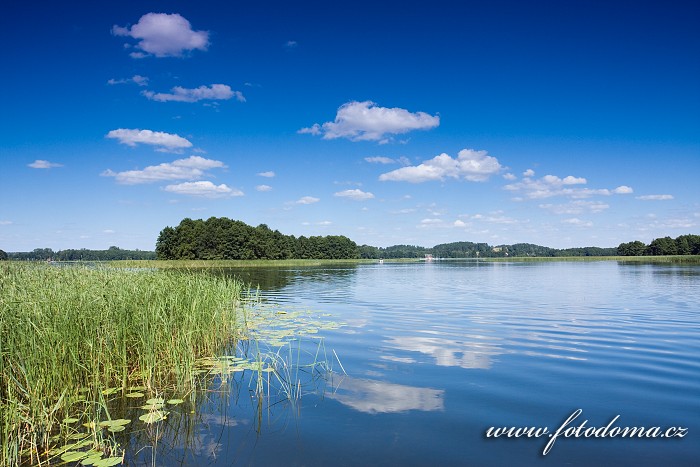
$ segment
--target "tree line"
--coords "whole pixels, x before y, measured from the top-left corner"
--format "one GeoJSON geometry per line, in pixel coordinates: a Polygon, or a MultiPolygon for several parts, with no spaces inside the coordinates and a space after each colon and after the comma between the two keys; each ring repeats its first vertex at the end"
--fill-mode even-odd
{"type": "Polygon", "coordinates": [[[54,251],[50,248],[37,248],[30,252],[13,252],[7,253],[0,251],[0,260],[4,258],[2,253],[5,253],[5,259],[16,260],[49,261],[102,261],[156,259],[156,255],[154,251],[128,250],[121,249],[115,246],[111,246],[108,250],[70,249],[54,251]]]}
{"type": "Polygon", "coordinates": [[[205,221],[184,218],[177,227],[166,227],[160,232],[156,244],[156,254],[158,259],[246,260],[261,259],[353,259],[359,257],[357,244],[347,237],[334,235],[324,236],[296,237],[292,235],[285,235],[276,230],[272,230],[264,224],[253,227],[242,222],[224,217],[211,217],[205,221]]]}
{"type": "Polygon", "coordinates": [[[371,259],[423,258],[428,254],[441,258],[544,257],[602,256],[700,255],[700,235],[682,235],[674,239],[670,237],[656,238],[648,245],[640,241],[622,243],[616,248],[585,247],[579,248],[556,249],[528,243],[492,246],[486,243],[455,242],[436,245],[431,248],[412,245],[397,245],[386,247],[359,245],[345,236],[301,236],[285,235],[262,224],[254,228],[241,221],[212,217],[205,221],[185,218],[175,227],[165,227],[158,237],[155,251],[125,250],[113,246],[106,250],[70,249],[55,251],[49,248],[39,248],[29,252],[5,252],[0,249],[0,260],[108,261],[130,259],[350,259],[358,258],[371,259]]]}
{"type": "Polygon", "coordinates": [[[648,246],[640,241],[634,241],[620,244],[617,249],[617,255],[622,256],[650,256],[673,255],[700,255],[700,235],[682,235],[674,239],[668,236],[654,239],[648,246]]]}
{"type": "Polygon", "coordinates": [[[365,245],[359,247],[361,258],[377,258],[382,259],[405,258],[422,258],[427,254],[440,258],[483,258],[506,257],[560,257],[583,256],[611,256],[616,254],[616,248],[585,247],[579,248],[557,249],[526,243],[492,246],[486,243],[460,242],[451,242],[453,243],[440,244],[430,248],[408,245],[398,245],[385,248],[381,248],[365,245]]]}

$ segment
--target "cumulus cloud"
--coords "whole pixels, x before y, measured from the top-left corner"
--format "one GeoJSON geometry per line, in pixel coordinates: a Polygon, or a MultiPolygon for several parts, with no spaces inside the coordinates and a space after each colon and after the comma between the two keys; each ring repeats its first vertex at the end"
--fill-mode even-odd
{"type": "Polygon", "coordinates": [[[667,194],[658,194],[656,195],[649,195],[637,196],[636,199],[643,200],[670,200],[674,199],[673,195],[667,194]]]}
{"type": "Polygon", "coordinates": [[[450,178],[472,181],[485,181],[491,176],[498,173],[502,167],[496,158],[488,155],[487,151],[478,151],[471,149],[462,149],[454,159],[444,153],[418,165],[405,167],[380,175],[379,181],[405,181],[413,183],[419,183],[429,181],[440,181],[450,178]]]}
{"type": "Polygon", "coordinates": [[[141,58],[151,54],[157,57],[181,57],[185,51],[199,50],[206,51],[209,44],[209,32],[192,30],[190,22],[179,14],[148,13],[142,16],[137,24],[130,27],[113,26],[112,33],[116,36],[130,37],[137,40],[136,48],[141,50],[130,54],[134,58],[141,58]]]}
{"type": "Polygon", "coordinates": [[[530,169],[527,169],[523,174],[524,177],[533,177],[535,174],[534,170],[530,169]]]}
{"type": "Polygon", "coordinates": [[[305,196],[294,202],[292,202],[292,204],[296,204],[303,205],[313,204],[320,201],[320,199],[318,198],[313,197],[309,196],[305,196]]]}
{"type": "Polygon", "coordinates": [[[551,175],[546,175],[536,180],[529,177],[525,177],[519,182],[506,185],[504,189],[514,192],[522,192],[528,199],[543,199],[558,196],[565,196],[577,199],[586,198],[597,195],[604,196],[609,196],[613,194],[627,194],[632,192],[632,188],[625,186],[621,186],[612,190],[608,189],[596,189],[576,187],[574,185],[583,185],[587,184],[587,179],[580,177],[568,176],[563,179],[557,176],[551,175]]]}
{"type": "Polygon", "coordinates": [[[271,186],[267,185],[257,185],[255,189],[260,192],[267,192],[272,190],[273,189],[271,186]]]}
{"type": "Polygon", "coordinates": [[[117,129],[109,132],[106,136],[107,138],[116,139],[122,144],[134,147],[138,144],[145,144],[157,146],[159,151],[178,151],[183,149],[192,147],[192,143],[188,140],[176,134],[172,134],[150,130],[130,129],[117,129]]]}
{"type": "Polygon", "coordinates": [[[272,178],[276,175],[274,171],[268,171],[264,172],[261,172],[257,174],[259,176],[268,178],[272,178]]]}
{"type": "Polygon", "coordinates": [[[191,180],[203,177],[206,170],[216,168],[225,168],[224,162],[208,159],[193,155],[185,159],[181,159],[168,163],[164,163],[154,166],[149,166],[141,170],[133,170],[121,172],[114,172],[108,169],[101,174],[103,176],[114,177],[118,184],[139,184],[150,183],[167,180],[191,180]]]}
{"type": "Polygon", "coordinates": [[[334,121],[321,124],[315,124],[310,127],[301,129],[297,133],[317,135],[322,135],[323,139],[347,138],[352,141],[371,141],[388,142],[392,135],[402,134],[415,130],[426,130],[439,126],[439,117],[430,115],[424,112],[410,112],[406,109],[378,107],[374,102],[368,101],[359,102],[353,101],[342,105],[338,110],[334,121]]]}
{"type": "Polygon", "coordinates": [[[633,189],[632,188],[628,186],[622,185],[611,191],[616,194],[629,194],[633,193],[633,189]]]}
{"type": "Polygon", "coordinates": [[[346,198],[358,201],[363,201],[373,199],[374,195],[372,193],[363,191],[358,189],[350,189],[334,193],[334,196],[346,198]]]}
{"type": "Polygon", "coordinates": [[[211,198],[217,198],[239,196],[244,196],[243,192],[237,189],[229,187],[225,184],[216,185],[209,181],[198,181],[194,182],[186,182],[178,184],[165,186],[164,190],[169,192],[186,195],[193,196],[211,198]]]}
{"type": "Polygon", "coordinates": [[[59,163],[56,163],[45,160],[35,160],[35,161],[27,165],[29,167],[37,169],[49,169],[58,167],[62,167],[63,165],[59,163]]]}
{"type": "Polygon", "coordinates": [[[140,86],[147,86],[149,79],[150,78],[139,75],[135,75],[131,78],[119,79],[110,79],[107,83],[111,85],[131,83],[134,83],[140,86]]]}
{"type": "Polygon", "coordinates": [[[230,86],[222,84],[213,84],[209,86],[203,85],[197,88],[191,89],[178,86],[172,88],[170,93],[156,93],[152,91],[143,91],[142,94],[151,100],[162,102],[166,102],[170,101],[191,103],[203,100],[227,100],[235,97],[240,102],[247,101],[240,91],[233,91],[230,86]]]}
{"type": "Polygon", "coordinates": [[[518,179],[517,178],[514,174],[510,173],[507,173],[503,175],[503,178],[510,181],[518,179]]]}

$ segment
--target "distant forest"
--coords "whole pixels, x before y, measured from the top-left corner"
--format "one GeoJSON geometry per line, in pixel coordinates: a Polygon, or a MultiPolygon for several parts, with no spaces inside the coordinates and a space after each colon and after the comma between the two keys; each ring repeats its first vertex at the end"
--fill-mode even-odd
{"type": "Polygon", "coordinates": [[[60,261],[94,261],[133,260],[156,259],[156,253],[152,251],[132,250],[124,250],[112,245],[109,249],[105,250],[73,249],[54,251],[49,248],[37,248],[30,252],[14,252],[6,253],[0,250],[0,260],[3,259],[3,253],[5,253],[6,259],[15,260],[38,260],[45,261],[49,260],[60,261]]]}
{"type": "Polygon", "coordinates": [[[396,245],[384,248],[357,244],[345,236],[300,236],[286,235],[263,224],[253,227],[242,222],[224,217],[212,217],[206,220],[183,219],[177,227],[165,227],[158,237],[155,251],[125,250],[113,246],[106,250],[71,249],[54,251],[49,248],[41,248],[28,252],[5,252],[0,249],[0,260],[108,261],[130,259],[163,259],[243,260],[258,259],[381,259],[422,258],[429,254],[437,258],[551,257],[596,256],[629,256],[700,255],[700,235],[682,235],[674,239],[670,237],[656,238],[648,245],[640,241],[633,241],[610,248],[590,247],[558,249],[526,243],[491,246],[486,243],[456,242],[437,245],[431,248],[409,245],[396,245]]]}

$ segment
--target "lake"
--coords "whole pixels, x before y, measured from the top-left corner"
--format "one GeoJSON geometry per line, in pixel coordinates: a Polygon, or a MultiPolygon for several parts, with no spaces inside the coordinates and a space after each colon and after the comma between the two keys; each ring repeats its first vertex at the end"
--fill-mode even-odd
{"type": "Polygon", "coordinates": [[[647,264],[615,262],[511,262],[438,261],[310,267],[266,268],[227,271],[260,286],[261,301],[281,313],[301,312],[343,325],[291,343],[277,353],[301,364],[323,358],[333,373],[303,367],[289,370],[291,402],[283,397],[256,399],[244,374],[217,382],[192,410],[170,418],[151,446],[133,445],[126,455],[129,464],[182,465],[620,465],[699,465],[700,449],[700,265],[647,264]],[[495,436],[499,428],[532,428],[529,436],[495,436]]]}

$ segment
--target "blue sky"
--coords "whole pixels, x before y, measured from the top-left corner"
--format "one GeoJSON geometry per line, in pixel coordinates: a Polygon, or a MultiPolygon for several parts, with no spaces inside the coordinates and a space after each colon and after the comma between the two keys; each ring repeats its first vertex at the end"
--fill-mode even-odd
{"type": "Polygon", "coordinates": [[[0,154],[0,250],[26,251],[41,247],[102,249],[112,246],[153,250],[160,229],[184,219],[223,216],[297,235],[346,235],[358,243],[379,246],[410,244],[427,246],[454,241],[486,242],[493,245],[526,242],[555,247],[616,246],[622,242],[700,232],[700,28],[700,5],[696,2],[495,1],[491,2],[301,2],[124,2],[43,2],[6,5],[0,23],[4,46],[0,154]]]}

